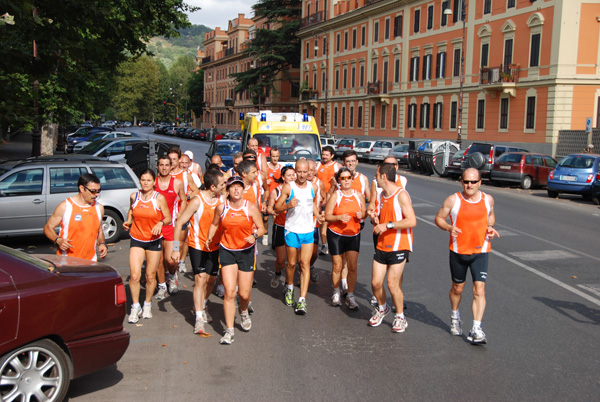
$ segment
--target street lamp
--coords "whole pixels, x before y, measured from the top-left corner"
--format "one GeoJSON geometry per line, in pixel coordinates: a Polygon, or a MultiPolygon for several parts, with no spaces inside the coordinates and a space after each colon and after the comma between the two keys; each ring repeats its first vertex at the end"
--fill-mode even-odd
{"type": "MultiPolygon", "coordinates": [[[[460,12],[462,23],[462,37],[460,74],[459,100],[458,119],[458,132],[456,141],[460,148],[462,141],[462,127],[463,105],[463,92],[464,70],[464,58],[466,42],[465,41],[466,21],[466,0],[460,0],[461,8],[460,12]]],[[[446,8],[443,13],[448,16],[454,14],[450,8],[446,8]]]]}
{"type": "MultiPolygon", "coordinates": [[[[324,34],[323,49],[323,53],[326,57],[326,62],[324,78],[325,77],[324,85],[325,83],[325,97],[324,120],[324,135],[328,134],[327,130],[328,124],[328,94],[329,90],[328,81],[329,59],[328,48],[328,41],[327,32],[320,30],[314,30],[313,33],[313,38],[318,39],[318,34],[320,33],[324,34]]],[[[314,47],[314,51],[319,51],[318,41],[317,39],[317,43],[314,47]]]]}

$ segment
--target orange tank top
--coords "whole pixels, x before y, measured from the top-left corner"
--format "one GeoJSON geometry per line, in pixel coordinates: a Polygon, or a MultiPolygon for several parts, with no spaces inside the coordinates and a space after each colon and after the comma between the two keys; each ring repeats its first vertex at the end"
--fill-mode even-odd
{"type": "Polygon", "coordinates": [[[339,165],[334,160],[330,164],[326,165],[319,163],[317,166],[317,171],[316,175],[323,183],[325,187],[325,191],[328,193],[331,185],[331,179],[339,169],[339,165]]]}
{"type": "Polygon", "coordinates": [[[258,175],[257,177],[257,181],[256,181],[250,185],[244,188],[243,194],[242,196],[244,200],[246,200],[255,205],[258,205],[258,201],[260,198],[261,193],[258,181],[258,175]]]}
{"type": "Polygon", "coordinates": [[[282,166],[278,163],[276,169],[273,169],[270,164],[267,164],[268,170],[268,178],[271,179],[268,190],[269,190],[269,193],[273,190],[278,186],[278,183],[274,181],[276,180],[274,179],[280,179],[281,177],[281,170],[282,166]]]}
{"type": "Polygon", "coordinates": [[[209,245],[209,249],[207,250],[205,245],[208,233],[208,230],[213,220],[216,208],[222,202],[218,198],[209,202],[205,200],[203,194],[197,194],[196,196],[200,201],[198,209],[191,218],[189,224],[188,246],[203,251],[213,251],[217,250],[221,239],[221,226],[219,226],[211,244],[209,245]]]}
{"type": "Polygon", "coordinates": [[[347,222],[337,221],[328,223],[328,228],[335,233],[344,236],[356,236],[360,231],[361,221],[356,217],[356,213],[362,210],[362,203],[359,198],[357,191],[353,190],[351,195],[346,195],[340,190],[338,190],[336,203],[333,210],[333,215],[339,215],[348,214],[352,218],[347,222]]]}
{"type": "Polygon", "coordinates": [[[246,199],[239,209],[232,208],[229,201],[225,201],[224,209],[221,215],[221,223],[222,231],[221,246],[229,250],[244,250],[254,246],[254,244],[247,243],[245,239],[253,234],[254,228],[254,223],[249,214],[249,203],[246,199]]]}
{"type": "Polygon", "coordinates": [[[477,201],[467,201],[459,191],[456,195],[456,201],[450,213],[451,224],[462,231],[456,238],[450,237],[449,249],[457,253],[466,255],[491,252],[491,247],[490,242],[486,235],[488,223],[488,218],[491,208],[488,197],[485,193],[480,192],[481,198],[477,201]]]}
{"type": "MultiPolygon", "coordinates": [[[[285,226],[286,215],[286,211],[284,211],[274,217],[274,224],[283,227],[285,226]]],[[[280,185],[275,188],[276,194],[276,198],[275,202],[277,202],[281,196],[282,192],[282,185],[280,185]]]]}
{"type": "Polygon", "coordinates": [[[81,206],[77,204],[71,197],[66,200],[65,213],[61,222],[60,238],[69,239],[72,247],[65,251],[58,249],[57,254],[65,256],[76,257],[93,261],[97,261],[96,251],[97,239],[102,219],[100,207],[98,203],[94,201],[91,205],[81,206]]]}
{"type": "MultiPolygon", "coordinates": [[[[379,196],[383,190],[382,188],[378,186],[376,179],[373,179],[373,183],[375,183],[376,189],[377,194],[372,194],[371,197],[375,197],[375,210],[378,215],[379,213],[379,196]]],[[[403,189],[407,189],[406,188],[407,179],[403,176],[397,174],[395,184],[399,187],[403,189]]]]}
{"type": "MultiPolygon", "coordinates": [[[[376,246],[378,250],[387,252],[400,251],[412,251],[412,228],[406,229],[388,229],[379,235],[376,246]]],[[[380,198],[379,203],[380,207],[379,222],[382,223],[403,221],[404,216],[398,198],[399,193],[406,190],[398,187],[391,196],[385,197],[382,192],[379,196],[380,198]]]]}
{"type": "Polygon", "coordinates": [[[159,194],[156,190],[147,201],[142,200],[140,191],[137,191],[135,200],[131,207],[132,211],[133,219],[132,225],[130,231],[131,238],[141,242],[150,242],[161,238],[163,234],[155,235],[152,234],[152,229],[160,220],[165,219],[158,205],[157,198],[159,194]]]}

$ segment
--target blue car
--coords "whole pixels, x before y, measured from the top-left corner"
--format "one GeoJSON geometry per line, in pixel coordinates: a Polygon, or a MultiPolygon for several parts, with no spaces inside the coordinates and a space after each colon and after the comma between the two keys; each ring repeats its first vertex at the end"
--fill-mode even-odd
{"type": "Polygon", "coordinates": [[[572,154],[563,158],[549,175],[547,185],[547,192],[549,197],[556,198],[560,193],[575,194],[581,195],[587,199],[592,198],[592,187],[599,173],[600,155],[594,154],[572,154]]]}

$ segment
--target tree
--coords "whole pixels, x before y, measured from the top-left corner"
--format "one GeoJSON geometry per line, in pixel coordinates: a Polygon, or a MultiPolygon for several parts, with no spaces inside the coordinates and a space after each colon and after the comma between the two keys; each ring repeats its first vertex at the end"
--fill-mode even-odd
{"type": "Polygon", "coordinates": [[[255,66],[246,71],[232,74],[236,81],[235,91],[239,93],[248,90],[255,96],[264,96],[265,88],[274,89],[273,83],[281,78],[293,83],[292,79],[289,74],[289,68],[300,66],[301,47],[297,33],[300,27],[301,0],[259,0],[253,7],[255,16],[265,18],[265,28],[258,28],[255,32],[255,38],[251,40],[249,46],[243,51],[247,56],[257,60],[255,66]]]}
{"type": "Polygon", "coordinates": [[[197,117],[202,118],[203,114],[204,92],[204,70],[197,70],[191,77],[188,83],[189,108],[192,110],[197,117]]]}
{"type": "Polygon", "coordinates": [[[119,74],[116,80],[118,89],[115,99],[115,106],[119,111],[120,118],[128,120],[140,119],[147,120],[152,120],[158,99],[159,87],[159,64],[146,55],[138,58],[122,63],[118,70],[119,74]]]}

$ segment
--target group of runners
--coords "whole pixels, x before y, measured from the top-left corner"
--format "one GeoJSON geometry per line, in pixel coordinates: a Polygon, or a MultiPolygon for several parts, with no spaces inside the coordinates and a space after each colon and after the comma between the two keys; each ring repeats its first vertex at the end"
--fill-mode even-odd
{"type": "MultiPolygon", "coordinates": [[[[234,339],[234,326],[237,307],[243,331],[250,331],[252,324],[251,292],[254,282],[258,239],[268,246],[268,219],[272,216],[271,243],[276,257],[270,286],[278,289],[284,270],[283,302],[299,315],[308,314],[307,297],[310,281],[318,282],[318,272],[313,267],[319,253],[331,255],[331,306],[341,306],[343,298],[349,310],[358,310],[359,306],[354,295],[357,279],[357,262],[365,219],[370,219],[373,225],[374,252],[371,283],[373,296],[370,302],[375,308],[368,325],[378,327],[390,310],[395,310],[392,332],[404,332],[408,324],[404,314],[403,273],[413,247],[412,231],[417,222],[406,187],[407,179],[399,174],[396,158],[388,157],[378,167],[373,182],[357,171],[358,157],[352,149],[343,153],[341,165],[333,159],[335,150],[329,146],[323,147],[321,162],[300,158],[294,166],[279,164],[279,149],[262,149],[252,137],[245,152],[234,155],[234,169],[224,172],[219,155],[214,156],[206,172],[202,172],[189,150],[184,155],[179,148],[172,148],[158,160],[157,173],[148,168],[139,177],[141,190],[131,194],[129,214],[123,225],[131,237],[129,260],[131,274],[129,284],[132,301],[128,322],[135,323],[141,318],[152,318],[152,297],[159,299],[178,293],[178,270],[186,272],[185,257],[189,254],[194,280],[193,296],[195,316],[194,333],[202,334],[212,318],[207,308],[209,295],[217,283],[217,295],[222,294],[226,328],[220,344],[231,344],[234,339]],[[146,260],[144,305],[139,304],[143,261],[146,260]],[[298,299],[294,291],[294,275],[297,268],[300,274],[298,299]],[[386,281],[394,306],[387,306],[384,282],[386,281]]],[[[485,307],[485,286],[490,240],[497,235],[492,197],[480,191],[481,178],[477,169],[467,169],[462,176],[463,191],[449,196],[435,218],[436,225],[450,233],[450,264],[452,279],[450,333],[462,336],[462,323],[458,309],[468,269],[473,277],[473,326],[467,338],[472,343],[487,343],[480,325],[485,307]]],[[[107,251],[101,226],[102,208],[96,199],[101,190],[98,178],[88,174],[79,179],[79,194],[60,204],[46,225],[45,232],[61,254],[80,256],[96,260],[96,247],[103,259],[107,251]],[[87,235],[87,244],[73,244],[71,239],[80,239],[83,229],[87,235]],[[54,230],[60,223],[61,231],[57,238],[54,230]]]]}

